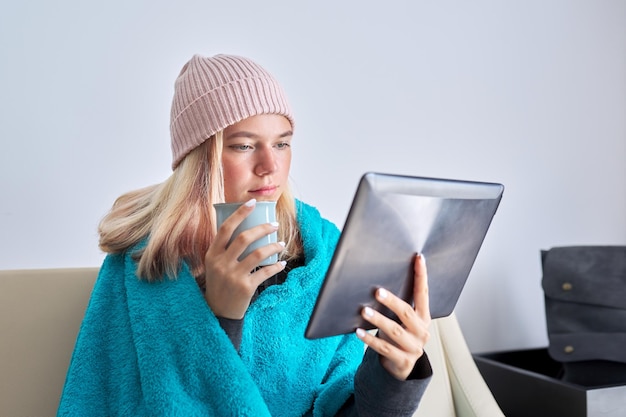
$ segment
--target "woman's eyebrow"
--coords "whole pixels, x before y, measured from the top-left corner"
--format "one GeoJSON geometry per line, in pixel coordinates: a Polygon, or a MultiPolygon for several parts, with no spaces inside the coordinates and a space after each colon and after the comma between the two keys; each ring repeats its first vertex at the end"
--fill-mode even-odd
{"type": "MultiPolygon", "coordinates": [[[[237,131],[228,135],[224,140],[228,140],[236,138],[248,138],[255,139],[260,137],[256,134],[252,132],[246,131],[237,131]]],[[[289,130],[277,136],[279,137],[277,138],[283,138],[293,136],[293,130],[289,130]]]]}
{"type": "Polygon", "coordinates": [[[247,138],[255,138],[258,136],[257,135],[251,132],[245,131],[235,131],[227,136],[225,139],[228,140],[230,139],[242,137],[247,138]]]}

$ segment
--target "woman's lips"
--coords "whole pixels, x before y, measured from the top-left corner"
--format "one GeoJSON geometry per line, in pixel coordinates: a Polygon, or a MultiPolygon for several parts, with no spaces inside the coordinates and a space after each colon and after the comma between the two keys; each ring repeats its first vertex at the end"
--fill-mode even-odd
{"type": "Polygon", "coordinates": [[[276,186],[266,186],[268,187],[264,187],[250,191],[250,193],[255,195],[258,196],[270,196],[274,194],[277,188],[276,186]]]}

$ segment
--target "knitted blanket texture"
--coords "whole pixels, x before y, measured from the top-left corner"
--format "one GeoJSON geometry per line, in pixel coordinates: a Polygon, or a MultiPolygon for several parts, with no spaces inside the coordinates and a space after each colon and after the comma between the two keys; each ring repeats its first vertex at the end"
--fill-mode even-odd
{"type": "Polygon", "coordinates": [[[290,271],[284,284],[271,286],[259,296],[246,313],[240,352],[236,350],[209,307],[188,268],[184,264],[177,278],[151,283],[138,279],[135,273],[136,264],[129,253],[108,255],[100,271],[76,343],[57,416],[169,416],[256,416],[333,416],[353,391],[354,374],[362,358],[363,345],[353,334],[308,341],[303,335],[340,232],[334,225],[321,217],[316,209],[297,201],[298,216],[305,252],[305,265],[290,271]]]}

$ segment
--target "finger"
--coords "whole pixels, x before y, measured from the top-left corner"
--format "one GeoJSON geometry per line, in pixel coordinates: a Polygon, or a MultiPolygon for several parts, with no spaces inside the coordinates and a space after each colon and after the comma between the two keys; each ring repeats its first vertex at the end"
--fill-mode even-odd
{"type": "MultiPolygon", "coordinates": [[[[363,308],[361,313],[363,318],[379,329],[382,333],[381,337],[382,339],[386,338],[398,347],[407,352],[417,352],[420,348],[415,337],[411,334],[409,329],[402,326],[402,325],[369,307],[363,308]]],[[[415,312],[411,309],[409,305],[405,303],[409,308],[408,310],[413,317],[417,319],[415,312]]],[[[411,322],[411,327],[415,327],[417,326],[411,322]]]]}
{"type": "MultiPolygon", "coordinates": [[[[277,222],[267,223],[255,226],[249,229],[243,231],[236,236],[228,246],[226,251],[229,255],[239,259],[241,256],[252,243],[267,236],[268,235],[277,231],[279,226],[277,222]]],[[[252,252],[245,258],[240,260],[248,259],[248,263],[256,259],[258,262],[251,267],[256,267],[260,261],[274,254],[282,251],[284,247],[277,247],[278,244],[268,244],[252,252]],[[248,256],[260,249],[265,249],[261,252],[268,254],[261,258],[263,254],[253,257],[248,256]]]]}
{"type": "Polygon", "coordinates": [[[242,268],[249,271],[255,268],[260,265],[263,261],[272,256],[280,254],[285,248],[285,242],[279,242],[275,243],[269,244],[260,247],[256,249],[249,253],[249,254],[239,261],[242,268]]]}
{"type": "Polygon", "coordinates": [[[398,318],[403,325],[410,331],[414,333],[417,329],[419,318],[416,312],[410,304],[383,288],[379,288],[375,293],[377,301],[391,310],[398,318]]]}
{"type": "Polygon", "coordinates": [[[359,328],[356,332],[357,336],[370,348],[378,353],[382,359],[381,363],[386,370],[392,375],[399,380],[405,380],[413,369],[415,364],[415,359],[412,359],[412,356],[421,356],[424,352],[420,352],[418,355],[411,355],[404,351],[380,338],[375,336],[364,330],[359,328]]]}
{"type": "Polygon", "coordinates": [[[251,274],[252,284],[256,289],[260,285],[265,281],[271,277],[282,271],[286,266],[286,261],[279,261],[274,264],[263,267],[258,269],[251,274]]]}
{"type": "Polygon", "coordinates": [[[357,337],[362,340],[365,344],[382,356],[391,359],[398,358],[403,354],[399,349],[388,342],[361,328],[358,328],[356,331],[357,337]]]}
{"type": "Polygon", "coordinates": [[[254,209],[256,204],[256,199],[252,199],[243,204],[228,217],[223,222],[217,231],[213,244],[217,243],[220,247],[226,247],[232,236],[235,230],[254,209]]]}
{"type": "Polygon", "coordinates": [[[420,318],[427,324],[429,323],[431,319],[429,303],[428,277],[425,256],[422,254],[417,254],[414,263],[414,298],[415,310],[420,318]]]}

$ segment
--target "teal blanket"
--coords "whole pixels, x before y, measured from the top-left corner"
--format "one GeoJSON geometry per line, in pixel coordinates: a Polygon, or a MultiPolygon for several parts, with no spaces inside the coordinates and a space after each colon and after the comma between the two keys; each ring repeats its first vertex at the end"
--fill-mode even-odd
{"type": "Polygon", "coordinates": [[[363,345],[353,334],[311,341],[304,338],[304,331],[339,235],[337,228],[319,215],[313,207],[298,202],[298,215],[305,251],[305,266],[290,271],[286,283],[267,288],[250,307],[245,317],[240,353],[236,350],[211,310],[185,264],[177,279],[154,283],[139,280],[135,274],[136,265],[128,253],[107,256],[100,271],[75,347],[58,412],[58,416],[185,416],[299,416],[311,413],[315,416],[333,416],[353,391],[353,378],[363,354],[363,345]]]}

